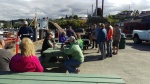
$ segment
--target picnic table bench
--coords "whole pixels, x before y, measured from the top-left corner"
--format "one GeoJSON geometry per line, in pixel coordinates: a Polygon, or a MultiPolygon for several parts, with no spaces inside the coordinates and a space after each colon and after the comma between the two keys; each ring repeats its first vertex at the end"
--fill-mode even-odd
{"type": "Polygon", "coordinates": [[[120,76],[116,75],[112,75],[98,74],[76,74],[60,73],[50,73],[42,72],[44,73],[32,72],[17,73],[11,72],[1,71],[0,74],[0,84],[125,84],[125,82],[120,76]]]}
{"type": "Polygon", "coordinates": [[[66,54],[60,50],[58,49],[48,48],[48,49],[43,52],[43,53],[45,56],[45,57],[41,62],[42,66],[46,68],[49,67],[47,68],[56,67],[63,67],[63,63],[59,61],[68,59],[67,56],[67,54],[66,54]],[[57,58],[57,62],[51,62],[49,61],[50,59],[51,58],[53,57],[57,58]]]}

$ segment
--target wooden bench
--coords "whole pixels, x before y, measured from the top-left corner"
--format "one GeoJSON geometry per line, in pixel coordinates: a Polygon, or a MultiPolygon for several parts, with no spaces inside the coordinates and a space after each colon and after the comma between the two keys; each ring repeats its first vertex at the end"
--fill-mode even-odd
{"type": "Polygon", "coordinates": [[[32,72],[19,73],[7,72],[0,72],[0,84],[125,84],[124,80],[119,76],[117,75],[113,75],[97,74],[76,74],[60,73],[50,73],[42,72],[44,73],[32,72]]]}

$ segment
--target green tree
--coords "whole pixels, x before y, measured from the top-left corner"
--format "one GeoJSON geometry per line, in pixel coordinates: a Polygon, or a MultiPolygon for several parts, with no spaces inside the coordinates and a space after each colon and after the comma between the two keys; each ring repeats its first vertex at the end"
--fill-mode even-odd
{"type": "Polygon", "coordinates": [[[72,19],[74,17],[70,16],[69,15],[69,19],[72,19]]]}
{"type": "Polygon", "coordinates": [[[78,19],[78,15],[74,15],[73,17],[74,19],[78,19]]]}
{"type": "Polygon", "coordinates": [[[119,19],[115,18],[115,16],[113,15],[109,15],[107,19],[110,23],[111,21],[112,26],[113,25],[118,22],[119,22],[119,19]]]}

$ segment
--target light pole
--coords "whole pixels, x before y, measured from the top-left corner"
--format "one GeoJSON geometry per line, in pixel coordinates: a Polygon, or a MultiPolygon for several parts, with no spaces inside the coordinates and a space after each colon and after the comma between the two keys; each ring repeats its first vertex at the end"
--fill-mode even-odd
{"type": "Polygon", "coordinates": [[[102,0],[102,16],[103,18],[103,14],[104,4],[104,0],[102,0]]]}
{"type": "Polygon", "coordinates": [[[36,14],[37,10],[36,9],[37,9],[36,7],[35,11],[35,16],[33,21],[34,25],[33,31],[34,29],[33,41],[37,41],[37,12],[36,14]]]}

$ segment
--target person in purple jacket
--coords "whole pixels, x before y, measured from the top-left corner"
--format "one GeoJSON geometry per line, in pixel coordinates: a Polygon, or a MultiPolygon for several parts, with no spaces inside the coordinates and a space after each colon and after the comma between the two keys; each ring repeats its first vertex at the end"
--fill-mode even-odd
{"type": "Polygon", "coordinates": [[[65,32],[62,32],[62,33],[59,38],[59,42],[62,43],[61,47],[63,47],[66,40],[67,40],[65,32]]]}

